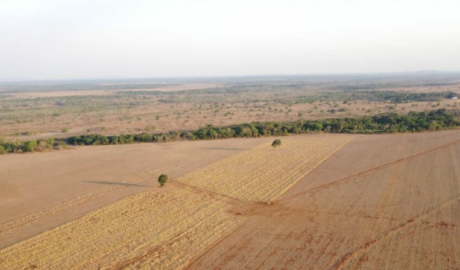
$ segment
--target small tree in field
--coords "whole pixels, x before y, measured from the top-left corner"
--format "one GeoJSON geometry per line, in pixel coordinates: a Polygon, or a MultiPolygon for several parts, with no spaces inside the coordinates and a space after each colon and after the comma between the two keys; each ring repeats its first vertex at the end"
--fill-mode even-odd
{"type": "Polygon", "coordinates": [[[271,146],[275,148],[281,146],[281,140],[277,139],[275,140],[274,140],[271,146]]]}
{"type": "Polygon", "coordinates": [[[168,180],[168,176],[164,174],[161,174],[158,179],[159,184],[160,182],[161,187],[162,187],[166,184],[168,180]]]}

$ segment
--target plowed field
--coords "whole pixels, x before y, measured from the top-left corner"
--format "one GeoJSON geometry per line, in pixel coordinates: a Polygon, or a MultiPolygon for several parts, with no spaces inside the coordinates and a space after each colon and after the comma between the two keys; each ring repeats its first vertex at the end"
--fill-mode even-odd
{"type": "MultiPolygon", "coordinates": [[[[403,135],[308,135],[282,138],[282,146],[274,150],[270,145],[272,139],[263,139],[246,150],[236,152],[230,156],[216,155],[215,162],[174,178],[164,188],[154,187],[111,203],[66,223],[0,250],[0,269],[305,269],[460,269],[460,146],[460,131],[403,135]]],[[[134,184],[145,182],[160,172],[146,172],[135,177],[134,184]]],[[[14,235],[14,225],[9,221],[0,224],[5,231],[5,235],[14,235]]],[[[22,222],[34,224],[32,219],[22,222]]],[[[174,171],[174,164],[167,170],[174,171]]]]}

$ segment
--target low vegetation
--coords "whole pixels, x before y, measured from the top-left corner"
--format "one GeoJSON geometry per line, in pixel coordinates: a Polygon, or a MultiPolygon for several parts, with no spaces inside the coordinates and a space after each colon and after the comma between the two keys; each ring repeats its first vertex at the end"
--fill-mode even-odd
{"type": "Polygon", "coordinates": [[[164,174],[161,174],[158,179],[158,181],[161,187],[165,186],[168,180],[168,176],[164,174]]]}
{"type": "Polygon", "coordinates": [[[460,126],[460,122],[457,121],[454,114],[444,109],[441,109],[429,112],[411,112],[407,115],[403,115],[395,113],[384,114],[375,116],[368,116],[353,118],[336,118],[320,120],[302,120],[290,122],[267,122],[263,123],[259,122],[247,123],[222,127],[217,127],[210,125],[199,129],[195,131],[188,131],[151,134],[147,133],[135,134],[130,134],[115,136],[107,136],[95,134],[76,136],[67,139],[68,143],[74,145],[94,145],[123,144],[137,142],[165,142],[179,140],[204,140],[224,138],[256,137],[271,136],[284,136],[292,134],[298,134],[315,132],[338,133],[390,133],[431,131],[448,129],[460,126]]]}
{"type": "Polygon", "coordinates": [[[396,104],[415,102],[429,102],[440,101],[444,99],[449,99],[458,95],[451,91],[441,92],[413,93],[413,92],[383,91],[355,91],[347,90],[349,91],[337,92],[329,92],[319,93],[315,95],[309,95],[299,96],[294,99],[290,98],[286,99],[285,98],[278,100],[283,103],[292,103],[296,104],[309,103],[313,103],[319,101],[343,101],[348,102],[362,100],[360,101],[379,102],[384,102],[396,104]]]}
{"type": "Polygon", "coordinates": [[[275,148],[281,146],[281,140],[277,139],[275,140],[274,140],[271,146],[275,148]]]}
{"type": "Polygon", "coordinates": [[[8,142],[0,139],[0,154],[14,153],[33,152],[45,152],[53,150],[58,150],[67,148],[67,144],[63,141],[56,141],[53,137],[48,139],[33,140],[25,141],[21,141],[17,140],[14,142],[8,142]]]}
{"type": "MultiPolygon", "coordinates": [[[[256,122],[220,127],[209,125],[194,131],[170,132],[153,134],[144,132],[140,134],[125,134],[110,136],[95,134],[73,136],[66,139],[66,143],[72,145],[107,145],[126,144],[138,142],[165,142],[181,140],[205,140],[227,138],[278,136],[319,132],[330,133],[370,134],[377,133],[399,133],[433,131],[456,128],[460,126],[460,122],[456,118],[456,113],[441,109],[428,112],[410,112],[405,115],[394,113],[388,113],[372,116],[365,116],[353,118],[336,118],[316,120],[303,120],[284,122],[256,122]]],[[[24,142],[18,141],[11,143],[0,141],[0,153],[14,153],[44,151],[53,147],[59,147],[59,144],[66,145],[61,142],[56,143],[54,139],[41,140],[37,141],[33,140],[24,142]]]]}

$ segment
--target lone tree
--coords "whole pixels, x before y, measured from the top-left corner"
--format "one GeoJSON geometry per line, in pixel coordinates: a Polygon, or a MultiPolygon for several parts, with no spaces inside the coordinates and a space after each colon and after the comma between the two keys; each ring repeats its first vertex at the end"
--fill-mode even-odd
{"type": "Polygon", "coordinates": [[[166,183],[168,180],[168,176],[164,174],[161,174],[158,179],[159,184],[160,182],[161,187],[163,187],[166,183]]]}
{"type": "Polygon", "coordinates": [[[275,148],[281,146],[281,140],[277,139],[275,139],[272,144],[271,146],[273,146],[275,148]]]}

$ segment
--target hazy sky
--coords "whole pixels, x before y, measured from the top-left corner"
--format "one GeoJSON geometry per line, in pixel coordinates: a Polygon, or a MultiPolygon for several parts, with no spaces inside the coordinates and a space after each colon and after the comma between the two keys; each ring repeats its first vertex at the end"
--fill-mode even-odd
{"type": "Polygon", "coordinates": [[[423,70],[460,71],[460,0],[280,0],[276,1],[264,0],[183,0],[0,0],[0,79],[17,79],[22,78],[41,79],[109,78],[246,75],[347,73],[391,72],[423,70]]]}

